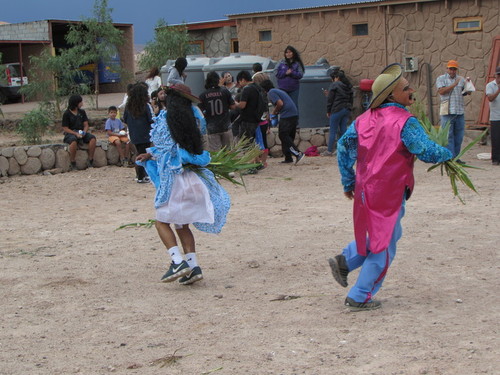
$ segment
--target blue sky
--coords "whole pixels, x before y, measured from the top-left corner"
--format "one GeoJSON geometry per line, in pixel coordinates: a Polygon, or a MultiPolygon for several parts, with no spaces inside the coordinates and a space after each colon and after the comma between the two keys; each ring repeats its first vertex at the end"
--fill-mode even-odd
{"type": "MultiPolygon", "coordinates": [[[[135,43],[144,44],[153,39],[153,33],[154,27],[160,18],[165,19],[169,25],[184,22],[197,22],[224,19],[225,15],[261,11],[309,7],[352,2],[348,0],[264,0],[249,0],[245,1],[231,0],[190,0],[168,1],[108,0],[108,6],[113,9],[112,16],[115,23],[130,23],[134,25],[135,43]]],[[[9,1],[9,6],[3,6],[0,15],[0,21],[15,23],[50,19],[65,20],[80,20],[84,17],[91,17],[94,4],[93,0],[23,0],[19,3],[9,1]]]]}

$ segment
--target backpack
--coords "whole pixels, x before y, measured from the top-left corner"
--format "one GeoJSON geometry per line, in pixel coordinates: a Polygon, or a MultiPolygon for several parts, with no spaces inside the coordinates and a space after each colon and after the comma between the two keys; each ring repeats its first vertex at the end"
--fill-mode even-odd
{"type": "Polygon", "coordinates": [[[256,116],[260,119],[261,119],[264,113],[268,112],[268,106],[267,95],[264,91],[260,86],[256,84],[252,84],[253,87],[257,90],[259,94],[258,98],[258,102],[256,110],[256,116]]]}

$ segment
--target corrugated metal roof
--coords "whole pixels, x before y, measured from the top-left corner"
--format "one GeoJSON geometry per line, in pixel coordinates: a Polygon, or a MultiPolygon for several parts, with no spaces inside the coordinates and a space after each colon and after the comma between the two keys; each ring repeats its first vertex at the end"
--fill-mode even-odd
{"type": "MultiPolygon", "coordinates": [[[[262,14],[274,12],[298,11],[315,10],[335,6],[343,6],[365,4],[381,2],[385,2],[388,0],[372,0],[354,1],[350,1],[340,0],[338,1],[332,1],[332,3],[327,5],[309,7],[295,8],[284,9],[280,9],[261,11],[243,13],[233,14],[228,14],[224,16],[228,17],[235,16],[240,16],[258,14],[262,14]]],[[[407,3],[411,3],[414,1],[407,1],[407,3]]]]}

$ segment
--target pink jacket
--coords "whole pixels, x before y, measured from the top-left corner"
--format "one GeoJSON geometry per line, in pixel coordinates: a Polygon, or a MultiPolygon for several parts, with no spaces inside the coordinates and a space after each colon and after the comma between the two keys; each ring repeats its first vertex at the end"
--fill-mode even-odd
{"type": "Polygon", "coordinates": [[[411,193],[414,186],[413,168],[415,156],[410,153],[402,142],[400,134],[406,122],[412,115],[404,109],[393,106],[378,108],[367,111],[357,118],[355,126],[358,136],[358,151],[354,203],[354,230],[358,253],[365,256],[367,252],[367,234],[369,239],[369,250],[374,253],[382,252],[388,247],[404,196],[406,189],[411,193]]]}

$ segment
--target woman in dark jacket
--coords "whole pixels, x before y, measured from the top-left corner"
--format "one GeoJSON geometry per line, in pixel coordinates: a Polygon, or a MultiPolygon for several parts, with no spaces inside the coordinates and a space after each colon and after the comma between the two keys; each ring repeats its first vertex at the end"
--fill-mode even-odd
{"type": "Polygon", "coordinates": [[[342,70],[337,70],[330,75],[333,82],[332,83],[329,88],[327,102],[327,116],[329,119],[330,128],[328,146],[328,150],[321,154],[324,156],[332,156],[336,149],[337,131],[339,134],[339,138],[344,134],[347,128],[347,124],[351,114],[353,103],[353,92],[352,85],[347,78],[342,70]]]}
{"type": "Polygon", "coordinates": [[[285,48],[284,57],[279,63],[275,71],[276,79],[277,77],[278,88],[286,92],[292,99],[298,110],[299,108],[299,81],[303,76],[305,68],[298,51],[290,45],[285,48]]]}
{"type": "MultiPolygon", "coordinates": [[[[152,109],[149,103],[149,98],[147,86],[143,83],[139,83],[134,85],[130,92],[125,109],[123,119],[128,128],[131,142],[135,147],[138,154],[142,154],[146,152],[146,148],[150,147],[150,133],[152,121],[152,109]]],[[[146,183],[150,181],[143,166],[136,165],[136,179],[138,183],[146,183]]]]}

